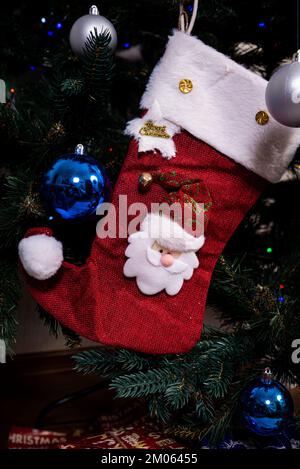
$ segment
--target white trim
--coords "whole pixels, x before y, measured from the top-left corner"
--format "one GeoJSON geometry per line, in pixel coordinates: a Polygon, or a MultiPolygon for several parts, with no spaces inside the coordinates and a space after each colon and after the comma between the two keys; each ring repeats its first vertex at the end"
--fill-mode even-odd
{"type": "Polygon", "coordinates": [[[204,245],[205,239],[203,235],[196,237],[193,236],[183,229],[179,224],[168,217],[154,213],[150,213],[145,218],[141,224],[141,231],[150,236],[150,238],[156,240],[164,247],[173,251],[185,252],[190,251],[197,251],[204,245]]]}
{"type": "MultiPolygon", "coordinates": [[[[255,120],[256,113],[261,110],[266,110],[265,96],[266,80],[241,66],[196,38],[176,30],[170,38],[164,55],[153,72],[141,101],[141,108],[151,110],[156,100],[161,113],[160,121],[175,124],[177,131],[181,127],[227,156],[270,181],[275,182],[280,179],[294,155],[300,141],[300,129],[289,128],[277,123],[271,116],[268,124],[261,126],[255,120]],[[179,81],[186,78],[193,82],[193,90],[187,94],[180,93],[178,86],[179,81]]],[[[133,129],[143,122],[139,120],[129,124],[127,132],[139,139],[133,129]]],[[[158,137],[155,144],[149,140],[148,151],[152,145],[159,150],[158,137]]],[[[163,149],[165,156],[170,157],[170,150],[163,149]]]]}
{"type": "Polygon", "coordinates": [[[172,137],[177,133],[180,132],[180,127],[162,118],[160,107],[158,101],[154,100],[151,106],[143,118],[136,118],[129,122],[125,130],[125,134],[135,138],[138,142],[139,147],[139,152],[159,151],[164,158],[170,159],[176,156],[176,148],[172,137]],[[166,131],[170,138],[164,138],[152,136],[144,136],[140,134],[140,131],[147,121],[153,121],[157,126],[166,126],[166,131]]]}

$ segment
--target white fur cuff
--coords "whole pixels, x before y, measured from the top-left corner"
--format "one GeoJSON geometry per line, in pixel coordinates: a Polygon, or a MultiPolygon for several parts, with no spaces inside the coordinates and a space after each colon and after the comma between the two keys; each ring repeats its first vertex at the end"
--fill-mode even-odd
{"type": "Polygon", "coordinates": [[[267,123],[260,125],[256,118],[258,112],[267,110],[265,100],[266,80],[241,66],[196,38],[176,30],[170,38],[164,55],[152,74],[141,102],[142,108],[150,111],[144,118],[132,121],[127,128],[127,133],[139,139],[139,151],[159,149],[166,158],[174,157],[176,151],[172,137],[182,128],[209,144],[222,153],[271,182],[275,182],[280,179],[293,157],[300,141],[300,129],[289,128],[277,123],[270,115],[267,123]],[[170,138],[163,138],[159,136],[144,136],[140,133],[145,121],[153,119],[156,125],[165,126],[170,138]],[[182,79],[191,80],[193,89],[186,93],[180,91],[179,84],[182,79]]]}

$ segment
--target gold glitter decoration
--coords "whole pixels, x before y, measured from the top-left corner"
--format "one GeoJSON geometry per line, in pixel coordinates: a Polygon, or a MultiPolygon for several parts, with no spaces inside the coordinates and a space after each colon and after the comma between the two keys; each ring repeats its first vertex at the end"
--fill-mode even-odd
{"type": "Polygon", "coordinates": [[[19,208],[19,216],[26,219],[27,218],[39,218],[44,216],[45,214],[38,194],[36,193],[32,193],[30,192],[25,198],[21,204],[19,208]]]}
{"type": "Polygon", "coordinates": [[[153,121],[150,120],[145,122],[144,126],[140,129],[139,133],[143,136],[147,136],[158,137],[167,139],[171,138],[169,134],[168,134],[166,130],[166,126],[159,126],[154,124],[153,121]]]}
{"type": "Polygon", "coordinates": [[[55,141],[64,136],[65,136],[65,131],[64,127],[61,122],[58,122],[54,124],[53,125],[48,132],[48,133],[45,139],[47,142],[51,142],[55,141]]]}

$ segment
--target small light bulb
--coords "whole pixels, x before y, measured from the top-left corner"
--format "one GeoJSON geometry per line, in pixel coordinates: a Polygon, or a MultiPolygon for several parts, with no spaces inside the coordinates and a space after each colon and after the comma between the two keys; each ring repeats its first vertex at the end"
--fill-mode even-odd
{"type": "Polygon", "coordinates": [[[45,24],[47,20],[45,19],[47,18],[43,17],[41,19],[41,23],[45,24]]]}

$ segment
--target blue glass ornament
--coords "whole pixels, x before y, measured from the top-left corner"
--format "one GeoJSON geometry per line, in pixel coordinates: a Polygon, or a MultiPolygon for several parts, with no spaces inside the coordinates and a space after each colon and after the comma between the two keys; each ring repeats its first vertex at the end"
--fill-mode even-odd
{"type": "Polygon", "coordinates": [[[95,214],[98,206],[110,200],[111,188],[109,180],[103,167],[92,157],[84,154],[84,149],[82,145],[77,145],[74,154],[69,154],[59,157],[48,171],[44,175],[41,186],[41,196],[48,212],[55,219],[60,219],[72,221],[81,221],[95,214]]]}
{"type": "Polygon", "coordinates": [[[242,418],[245,425],[248,429],[260,436],[269,436],[278,435],[282,433],[291,421],[293,416],[293,401],[287,389],[280,383],[272,379],[270,369],[267,368],[264,373],[264,376],[253,381],[245,388],[241,395],[241,402],[242,418]]]}

